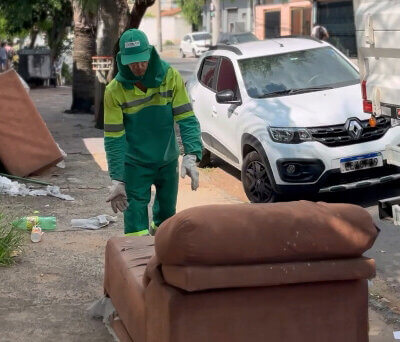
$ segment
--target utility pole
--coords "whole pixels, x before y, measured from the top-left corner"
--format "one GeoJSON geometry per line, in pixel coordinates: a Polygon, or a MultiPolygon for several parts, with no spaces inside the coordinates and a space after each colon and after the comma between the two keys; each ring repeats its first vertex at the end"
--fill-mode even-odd
{"type": "Polygon", "coordinates": [[[156,8],[156,14],[157,32],[157,39],[158,51],[161,52],[162,52],[162,37],[161,18],[161,0],[156,0],[156,4],[155,2],[156,8]]]}
{"type": "Polygon", "coordinates": [[[210,6],[211,13],[213,13],[212,22],[212,41],[213,45],[216,45],[220,31],[220,4],[220,0],[212,0],[210,6]]]}

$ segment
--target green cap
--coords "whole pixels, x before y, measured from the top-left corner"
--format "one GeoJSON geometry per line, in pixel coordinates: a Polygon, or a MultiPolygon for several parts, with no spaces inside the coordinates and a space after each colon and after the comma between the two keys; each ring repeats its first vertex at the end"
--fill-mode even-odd
{"type": "Polygon", "coordinates": [[[145,34],[145,33],[140,30],[136,29],[129,29],[122,34],[120,38],[119,44],[121,56],[121,61],[123,65],[127,65],[132,63],[139,62],[148,61],[150,58],[151,47],[145,34]]]}

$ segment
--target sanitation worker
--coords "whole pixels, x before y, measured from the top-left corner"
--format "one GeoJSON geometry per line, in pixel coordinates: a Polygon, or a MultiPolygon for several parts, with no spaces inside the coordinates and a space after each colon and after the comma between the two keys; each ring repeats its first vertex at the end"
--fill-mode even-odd
{"type": "Polygon", "coordinates": [[[178,123],[184,149],[181,170],[182,179],[187,175],[191,178],[191,190],[196,190],[199,185],[199,176],[196,164],[201,158],[202,147],[199,124],[194,114],[181,76],[178,71],[160,58],[155,48],[149,44],[147,37],[141,30],[129,29],[121,35],[119,43],[120,50],[117,55],[118,75],[107,85],[104,96],[104,121],[105,147],[112,185],[106,202],[111,202],[112,210],[124,212],[125,236],[149,235],[149,224],[148,207],[151,197],[151,186],[155,185],[156,193],[151,226],[154,232],[162,222],[175,214],[178,189],[179,172],[178,163],[179,150],[173,123],[178,123]]]}

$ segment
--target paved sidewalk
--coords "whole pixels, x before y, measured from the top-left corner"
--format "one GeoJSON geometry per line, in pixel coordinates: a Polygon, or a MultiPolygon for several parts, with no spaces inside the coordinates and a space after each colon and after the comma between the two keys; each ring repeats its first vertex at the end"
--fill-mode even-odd
{"type": "MultiPolygon", "coordinates": [[[[67,341],[102,342],[114,340],[102,323],[88,317],[86,310],[89,304],[102,296],[102,289],[105,243],[111,236],[123,236],[123,226],[122,215],[118,215],[118,222],[97,231],[73,230],[69,224],[71,218],[86,218],[104,213],[114,215],[105,201],[110,181],[106,169],[106,164],[101,130],[94,129],[93,115],[71,115],[62,113],[71,105],[71,89],[67,87],[31,90],[31,95],[55,139],[68,154],[65,169],[52,168],[40,178],[61,187],[62,192],[75,197],[75,202],[65,202],[55,198],[39,197],[0,197],[0,207],[15,216],[31,215],[37,209],[42,216],[56,215],[58,228],[55,232],[45,234],[41,243],[32,245],[27,236],[25,250],[13,267],[0,269],[0,340],[6,342],[67,341]]],[[[197,192],[191,192],[189,179],[181,180],[178,201],[178,210],[202,204],[235,203],[246,201],[242,189],[231,182],[230,175],[219,169],[217,179],[211,179],[207,170],[201,170],[201,186],[197,192]]],[[[393,341],[393,328],[385,323],[379,313],[370,311],[370,342],[386,342],[393,341]]]]}

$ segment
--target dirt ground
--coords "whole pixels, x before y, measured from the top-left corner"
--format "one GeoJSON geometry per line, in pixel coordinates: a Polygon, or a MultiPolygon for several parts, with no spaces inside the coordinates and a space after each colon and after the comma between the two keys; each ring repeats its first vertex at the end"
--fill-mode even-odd
{"type": "MultiPolygon", "coordinates": [[[[96,231],[89,231],[70,228],[70,220],[74,218],[86,218],[103,214],[114,215],[105,201],[110,181],[108,176],[103,146],[102,131],[93,128],[93,116],[64,114],[64,110],[69,108],[71,101],[71,89],[67,87],[38,89],[31,90],[31,96],[56,140],[68,155],[65,169],[53,168],[40,176],[41,180],[60,186],[62,192],[75,198],[75,201],[69,202],[49,197],[18,197],[0,196],[0,208],[14,217],[30,215],[39,210],[39,216],[55,216],[57,220],[57,231],[45,233],[41,242],[36,244],[31,243],[27,234],[24,252],[17,258],[17,264],[11,267],[0,269],[0,341],[8,342],[31,341],[112,341],[113,339],[102,322],[90,318],[87,313],[87,307],[102,296],[102,288],[105,244],[111,236],[123,236],[123,224],[122,215],[118,215],[118,222],[96,231]]],[[[228,174],[222,169],[206,169],[201,171],[200,188],[195,192],[190,191],[190,181],[186,179],[181,181],[178,203],[178,210],[204,204],[237,203],[247,201],[233,169],[228,174]]],[[[386,324],[383,315],[371,310],[370,317],[370,342],[384,342],[393,340],[393,327],[386,324]]]]}

